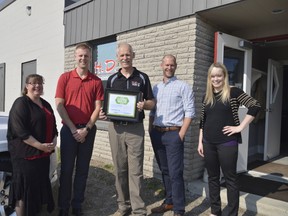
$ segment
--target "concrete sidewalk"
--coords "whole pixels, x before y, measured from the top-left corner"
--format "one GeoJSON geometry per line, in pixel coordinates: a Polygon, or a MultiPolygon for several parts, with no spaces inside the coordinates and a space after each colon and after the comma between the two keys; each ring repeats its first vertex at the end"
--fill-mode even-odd
{"type": "MultiPolygon", "coordinates": [[[[248,210],[264,216],[287,216],[288,214],[288,203],[283,201],[278,200],[251,194],[244,192],[240,192],[240,208],[248,210]]],[[[202,180],[196,180],[188,185],[188,189],[191,194],[196,194],[201,196],[208,197],[208,184],[206,183],[202,180]]],[[[226,188],[222,187],[221,190],[221,197],[222,203],[227,203],[227,192],[226,188]]]]}

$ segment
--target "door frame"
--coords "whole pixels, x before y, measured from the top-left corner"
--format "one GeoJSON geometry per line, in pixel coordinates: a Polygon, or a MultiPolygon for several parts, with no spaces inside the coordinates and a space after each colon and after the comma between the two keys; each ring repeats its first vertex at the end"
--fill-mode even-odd
{"type": "MultiPolygon", "coordinates": [[[[245,52],[244,53],[244,60],[243,83],[243,88],[242,86],[243,91],[250,95],[251,87],[251,81],[252,59],[252,47],[250,42],[244,39],[240,38],[220,32],[215,32],[214,53],[214,61],[224,63],[224,47],[228,47],[245,52]]],[[[237,172],[243,172],[247,171],[248,160],[249,138],[249,125],[241,132],[242,136],[242,144],[239,145],[238,157],[237,166],[237,172]]],[[[240,121],[245,117],[247,110],[243,105],[239,109],[239,115],[240,121]]]]}

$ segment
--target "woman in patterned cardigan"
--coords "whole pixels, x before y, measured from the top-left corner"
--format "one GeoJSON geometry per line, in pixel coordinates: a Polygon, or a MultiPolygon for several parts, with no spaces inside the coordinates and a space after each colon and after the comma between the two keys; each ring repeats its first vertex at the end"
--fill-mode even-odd
{"type": "Polygon", "coordinates": [[[228,215],[233,216],[238,215],[239,203],[239,193],[236,168],[237,167],[238,149],[238,143],[242,143],[241,136],[241,131],[253,120],[260,109],[260,105],[258,101],[248,95],[239,88],[229,86],[228,72],[224,64],[218,63],[213,63],[208,70],[206,93],[203,98],[203,102],[201,114],[198,153],[204,158],[208,176],[209,194],[211,206],[211,215],[221,215],[220,181],[220,168],[221,168],[224,176],[227,188],[228,206],[228,215]],[[248,110],[246,115],[242,122],[239,121],[238,110],[240,105],[244,105],[248,110]]]}

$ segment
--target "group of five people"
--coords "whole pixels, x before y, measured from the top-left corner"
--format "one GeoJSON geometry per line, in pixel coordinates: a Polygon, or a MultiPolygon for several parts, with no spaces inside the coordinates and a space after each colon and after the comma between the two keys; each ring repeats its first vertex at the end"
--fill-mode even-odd
{"type": "MultiPolygon", "coordinates": [[[[141,92],[143,99],[136,104],[139,117],[137,122],[114,120],[109,124],[109,138],[115,172],[115,183],[117,194],[118,209],[114,215],[148,215],[142,195],[144,148],[144,110],[151,110],[149,116],[149,132],[154,153],[161,173],[165,191],[165,198],[162,204],[155,208],[151,209],[152,213],[163,213],[170,210],[174,210],[174,216],[185,215],[185,194],[183,174],[184,168],[184,143],[185,135],[195,115],[194,94],[191,87],[185,82],[177,79],[175,75],[177,64],[175,56],[168,54],[163,57],[160,65],[163,72],[163,80],[152,88],[148,76],[132,65],[135,54],[130,44],[126,43],[119,43],[117,50],[117,58],[121,67],[117,73],[111,75],[108,79],[106,89],[125,90],[141,92]]],[[[104,91],[101,79],[89,71],[90,63],[92,56],[91,48],[86,44],[78,44],[75,50],[75,58],[77,66],[74,70],[62,74],[58,80],[55,97],[56,108],[62,120],[63,125],[60,131],[60,149],[61,161],[58,200],[59,216],[67,216],[71,206],[73,215],[83,215],[82,207],[96,132],[95,122],[99,119],[103,121],[107,119],[106,113],[101,109],[104,98],[104,91]]],[[[54,209],[54,202],[49,177],[49,155],[55,151],[58,135],[54,113],[49,103],[42,98],[44,80],[42,76],[36,74],[32,74],[27,77],[22,97],[16,99],[10,111],[7,136],[13,167],[13,176],[9,201],[10,205],[16,209],[17,216],[31,216],[38,215],[41,210],[42,205],[46,204],[48,213],[54,209]]],[[[223,172],[228,192],[228,203],[229,215],[237,215],[239,206],[239,193],[237,182],[236,166],[238,153],[238,143],[242,143],[240,133],[254,118],[260,108],[259,103],[240,89],[229,86],[228,73],[226,67],[220,63],[213,63],[208,71],[206,94],[203,98],[203,104],[201,113],[198,152],[204,158],[209,177],[209,186],[211,206],[211,215],[221,215],[220,186],[220,166],[223,172]],[[241,123],[237,112],[240,104],[249,108],[246,116],[241,123]]]]}

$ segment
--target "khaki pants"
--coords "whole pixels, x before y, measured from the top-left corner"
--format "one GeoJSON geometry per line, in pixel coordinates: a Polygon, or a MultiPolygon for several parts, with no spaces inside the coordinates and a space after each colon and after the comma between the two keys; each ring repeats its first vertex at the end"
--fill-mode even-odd
{"type": "Polygon", "coordinates": [[[143,170],[144,148],[144,128],[143,123],[137,123],[125,125],[111,123],[109,126],[109,137],[113,161],[115,168],[115,173],[116,179],[115,184],[117,192],[118,197],[117,199],[119,211],[125,213],[129,211],[131,207],[133,215],[146,215],[146,209],[145,204],[141,197],[141,191],[143,179],[143,170]]]}

